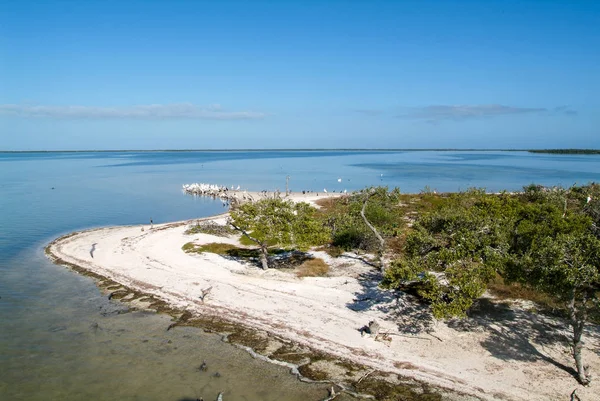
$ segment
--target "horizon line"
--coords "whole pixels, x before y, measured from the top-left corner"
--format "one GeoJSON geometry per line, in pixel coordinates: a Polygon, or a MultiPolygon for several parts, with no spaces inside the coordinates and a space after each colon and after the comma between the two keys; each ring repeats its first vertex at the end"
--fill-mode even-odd
{"type": "Polygon", "coordinates": [[[107,152],[105,153],[132,152],[216,152],[239,151],[253,152],[262,151],[358,151],[378,151],[382,152],[401,151],[513,151],[517,152],[540,151],[540,150],[547,151],[568,150],[572,151],[593,150],[600,150],[592,148],[222,148],[220,149],[114,149],[96,150],[92,149],[74,150],[0,150],[0,153],[87,153],[91,152],[96,153],[107,152]]]}

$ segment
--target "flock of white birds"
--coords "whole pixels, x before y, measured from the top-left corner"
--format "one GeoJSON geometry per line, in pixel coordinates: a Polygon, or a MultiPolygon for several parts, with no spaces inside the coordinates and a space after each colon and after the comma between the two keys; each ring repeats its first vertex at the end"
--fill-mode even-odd
{"type": "MultiPolygon", "coordinates": [[[[201,183],[194,183],[190,184],[183,184],[182,188],[184,193],[189,194],[203,196],[210,196],[225,199],[237,199],[238,195],[235,193],[240,191],[241,187],[240,185],[232,185],[231,187],[213,184],[201,183]]],[[[245,189],[241,195],[243,200],[253,200],[252,196],[245,189]]],[[[342,182],[342,178],[338,178],[336,182],[340,183],[342,182]]],[[[322,192],[327,193],[329,192],[325,187],[322,192]]],[[[345,188],[341,193],[348,193],[345,188]]]]}

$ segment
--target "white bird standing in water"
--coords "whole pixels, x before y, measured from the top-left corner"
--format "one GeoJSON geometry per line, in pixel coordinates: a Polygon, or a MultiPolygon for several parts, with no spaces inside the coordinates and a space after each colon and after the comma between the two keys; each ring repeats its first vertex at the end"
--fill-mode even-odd
{"type": "Polygon", "coordinates": [[[342,178],[338,178],[337,180],[338,182],[342,182],[342,178]]]}
{"type": "Polygon", "coordinates": [[[327,193],[327,191],[324,187],[324,191],[323,189],[324,193],[327,193]]]}

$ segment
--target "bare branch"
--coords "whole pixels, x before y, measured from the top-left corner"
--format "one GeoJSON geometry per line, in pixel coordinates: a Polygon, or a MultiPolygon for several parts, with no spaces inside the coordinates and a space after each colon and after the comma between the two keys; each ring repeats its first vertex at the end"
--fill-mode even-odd
{"type": "Polygon", "coordinates": [[[243,229],[237,226],[232,222],[234,221],[229,220],[228,222],[235,230],[240,232],[246,237],[257,244],[258,245],[262,247],[263,246],[262,242],[251,236],[243,229]]]}
{"type": "Polygon", "coordinates": [[[358,384],[367,377],[371,374],[377,370],[371,370],[365,374],[358,380],[356,384],[358,384]]]}
{"type": "Polygon", "coordinates": [[[373,192],[369,192],[364,199],[363,206],[360,213],[362,218],[365,223],[374,234],[378,240],[380,244],[379,256],[380,258],[380,269],[383,273],[385,269],[385,264],[383,259],[383,255],[385,247],[385,241],[379,233],[377,229],[369,222],[365,215],[365,212],[368,201],[375,193],[373,192]]]}
{"type": "Polygon", "coordinates": [[[329,396],[322,401],[330,401],[336,398],[339,394],[340,393],[336,393],[334,387],[331,387],[330,391],[329,389],[329,396]]]}

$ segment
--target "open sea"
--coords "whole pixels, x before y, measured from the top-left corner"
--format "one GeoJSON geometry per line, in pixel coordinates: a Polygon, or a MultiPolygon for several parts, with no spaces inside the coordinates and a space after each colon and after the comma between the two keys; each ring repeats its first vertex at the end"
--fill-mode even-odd
{"type": "Polygon", "coordinates": [[[530,183],[567,186],[600,181],[600,155],[555,155],[520,152],[479,151],[165,151],[161,152],[84,152],[0,153],[0,400],[139,400],[184,401],[199,398],[214,400],[221,391],[225,400],[320,400],[327,395],[326,386],[301,383],[284,368],[256,360],[244,351],[221,341],[219,337],[193,328],[178,328],[166,332],[170,317],[148,313],[129,312],[117,302],[108,301],[95,286],[92,280],[50,263],[44,256],[43,248],[57,236],[85,228],[115,225],[158,223],[213,215],[224,211],[222,202],[182,195],[181,184],[199,182],[240,187],[253,191],[285,189],[286,176],[292,191],[351,191],[373,185],[399,187],[402,192],[418,192],[426,187],[439,192],[464,190],[470,187],[485,187],[488,191],[517,190],[530,183]],[[208,373],[197,369],[204,359],[209,365],[208,373]]]}

